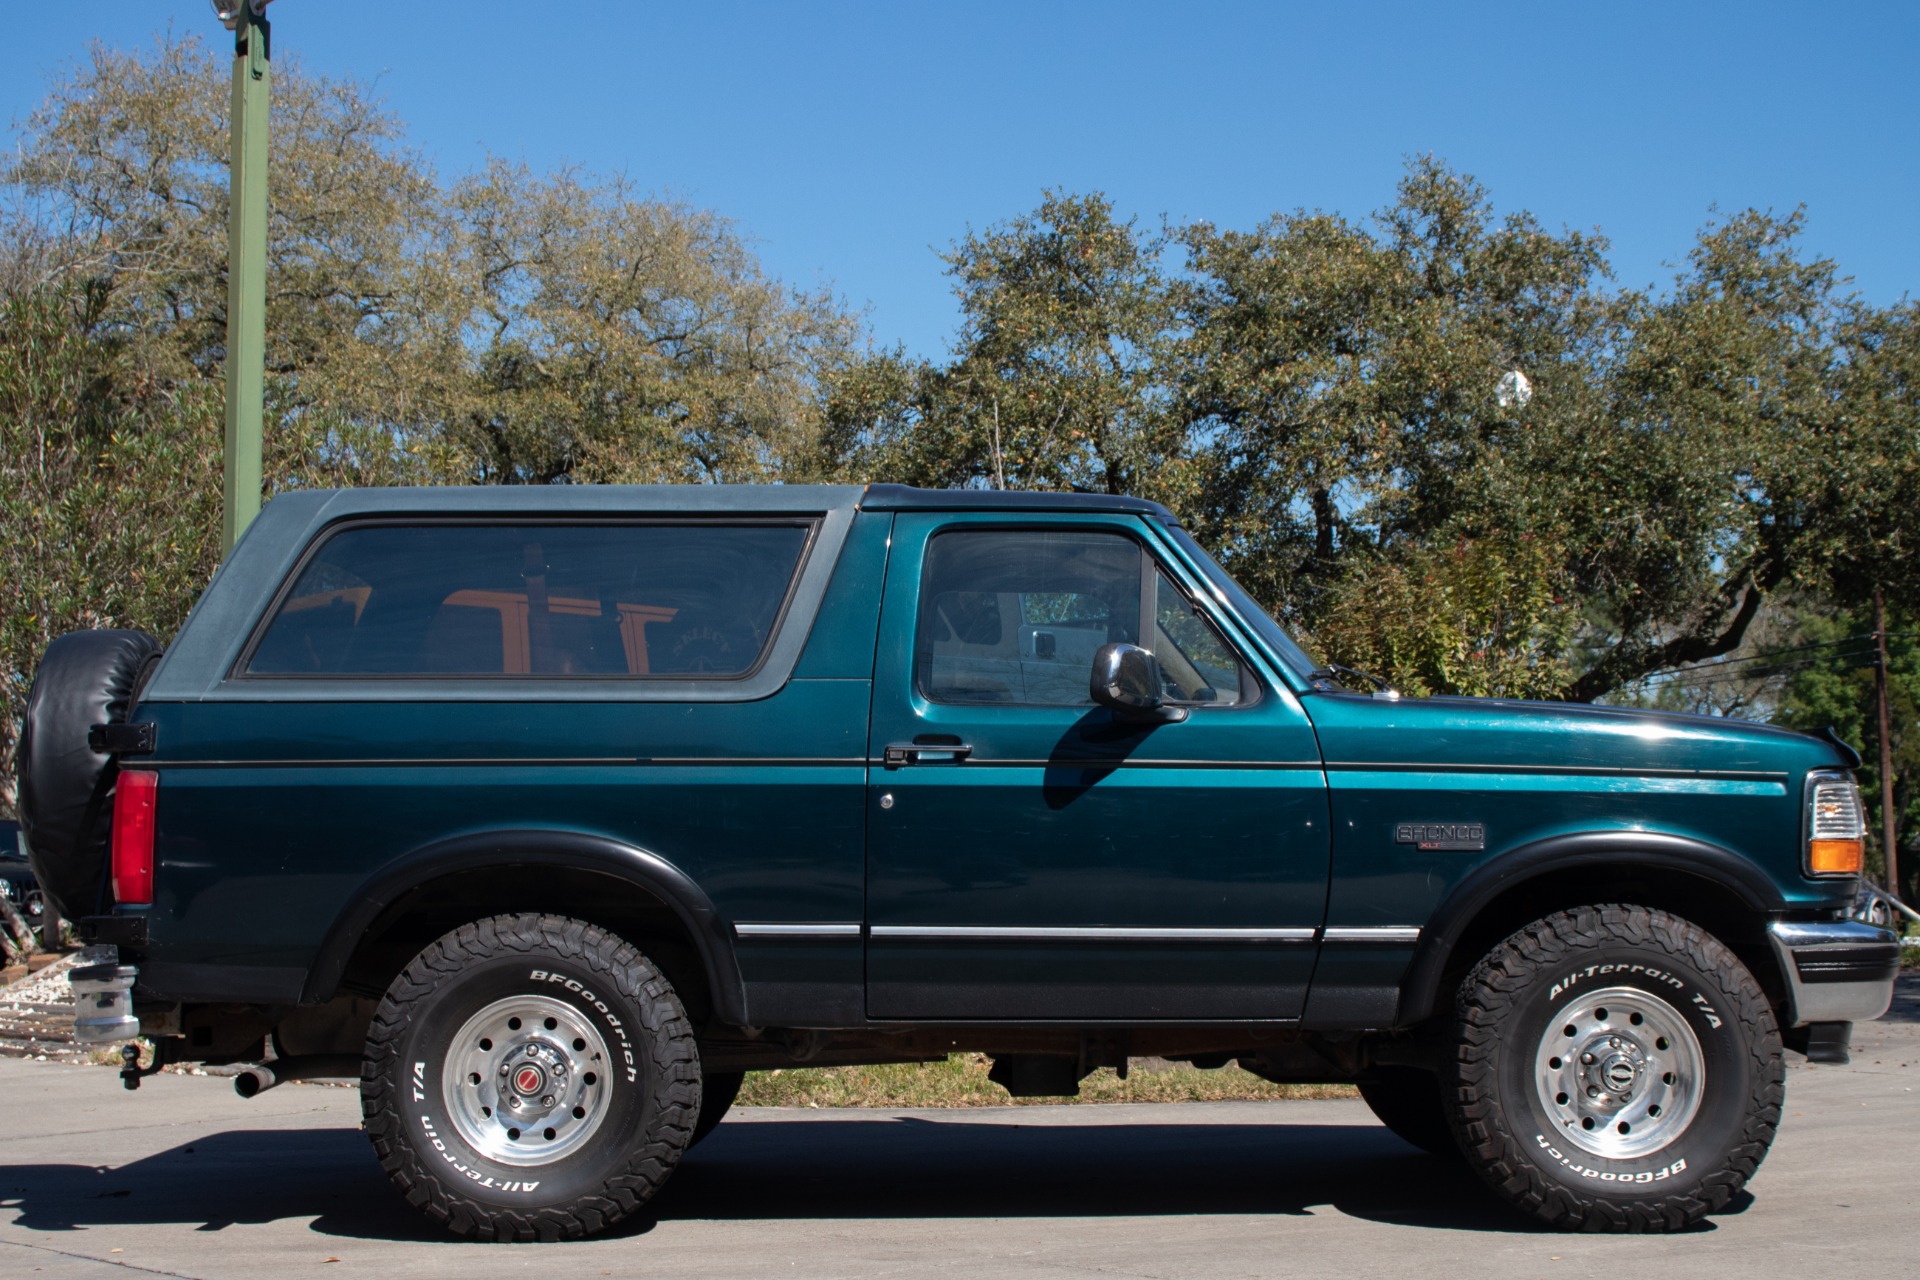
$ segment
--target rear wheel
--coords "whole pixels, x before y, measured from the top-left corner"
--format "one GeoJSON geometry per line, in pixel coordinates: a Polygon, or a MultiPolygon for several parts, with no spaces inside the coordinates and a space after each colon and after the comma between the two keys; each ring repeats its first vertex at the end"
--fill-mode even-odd
{"type": "Polygon", "coordinates": [[[1739,958],[1698,926],[1668,913],[1635,906],[1590,906],[1550,916],[1516,933],[1491,952],[1464,981],[1459,995],[1458,1048],[1448,1106],[1468,1160],[1497,1194],[1522,1210],[1561,1228],[1603,1231],[1667,1231],[1689,1225],[1724,1207],[1754,1173],[1773,1139],[1784,1092],[1780,1035],[1765,997],[1739,958]]]}
{"type": "Polygon", "coordinates": [[[1439,1081],[1432,1073],[1411,1068],[1385,1068],[1377,1071],[1373,1078],[1360,1081],[1357,1085],[1362,1098],[1385,1127],[1407,1142],[1429,1153],[1456,1160],[1461,1155],[1449,1124],[1439,1081]]]}
{"type": "Polygon", "coordinates": [[[528,914],[487,919],[454,931],[426,948],[391,985],[370,1027],[361,1095],[366,1128],[384,1167],[411,1203],[456,1234],[504,1241],[578,1238],[604,1229],[635,1211],[659,1189],[690,1143],[701,1108],[701,1080],[691,1024],[670,985],[648,958],[617,937],[578,920],[528,914]]]}

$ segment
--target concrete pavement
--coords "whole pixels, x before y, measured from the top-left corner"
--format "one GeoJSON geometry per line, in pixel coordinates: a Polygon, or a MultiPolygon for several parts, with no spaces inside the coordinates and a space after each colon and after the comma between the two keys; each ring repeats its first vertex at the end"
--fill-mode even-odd
{"type": "Polygon", "coordinates": [[[557,1246],[472,1245],[445,1237],[400,1201],[358,1131],[358,1093],[348,1088],[289,1084],[246,1103],[223,1080],[163,1075],[127,1095],[108,1069],[0,1060],[0,1095],[12,1102],[0,1164],[0,1275],[253,1277],[437,1276],[463,1269],[570,1276],[1191,1276],[1332,1274],[1353,1276],[1593,1274],[1596,1269],[1702,1276],[1809,1276],[1906,1265],[1920,1244],[1920,1190],[1913,1172],[1920,1122],[1920,989],[1909,979],[1891,1020],[1858,1030],[1854,1066],[1810,1068],[1794,1058],[1785,1121],[1771,1156],[1736,1211],[1677,1238],[1569,1237],[1540,1231],[1496,1206],[1454,1165],[1416,1152],[1377,1126],[1360,1102],[1225,1103],[925,1111],[740,1109],[686,1161],[644,1220],[607,1239],[557,1246]]]}

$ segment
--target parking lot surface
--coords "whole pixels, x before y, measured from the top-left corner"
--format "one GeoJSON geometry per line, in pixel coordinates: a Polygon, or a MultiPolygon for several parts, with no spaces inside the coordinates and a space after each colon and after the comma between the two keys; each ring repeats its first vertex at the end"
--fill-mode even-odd
{"type": "Polygon", "coordinates": [[[242,1102],[226,1080],[163,1075],[129,1095],[105,1068],[0,1060],[0,1094],[12,1102],[0,1166],[0,1275],[247,1277],[448,1275],[465,1268],[578,1276],[1072,1276],[1515,1275],[1626,1273],[1702,1276],[1827,1275],[1904,1266],[1920,1243],[1920,1194],[1913,1169],[1920,1108],[1920,986],[1907,977],[1890,1019],[1858,1029],[1852,1067],[1809,1067],[1794,1057],[1782,1134],[1736,1210],[1679,1237],[1572,1237],[1538,1230],[1493,1204],[1455,1165],[1414,1151],[1378,1126],[1359,1101],[999,1108],[961,1111],[738,1110],[685,1163],[646,1215],[609,1238],[559,1246],[474,1245],[445,1237],[399,1199],[359,1132],[356,1090],[292,1084],[242,1102]]]}

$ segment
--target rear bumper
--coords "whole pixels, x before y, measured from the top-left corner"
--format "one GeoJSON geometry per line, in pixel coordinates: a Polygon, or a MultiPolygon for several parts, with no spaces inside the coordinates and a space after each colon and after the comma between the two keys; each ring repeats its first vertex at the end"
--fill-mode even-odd
{"type": "Polygon", "coordinates": [[[1891,932],[1854,921],[1828,922],[1776,922],[1769,926],[1769,938],[1788,985],[1788,1007],[1782,1028],[1794,1028],[1819,1023],[1847,1023],[1872,1020],[1884,1014],[1890,1005],[1899,964],[1900,946],[1891,932]]]}

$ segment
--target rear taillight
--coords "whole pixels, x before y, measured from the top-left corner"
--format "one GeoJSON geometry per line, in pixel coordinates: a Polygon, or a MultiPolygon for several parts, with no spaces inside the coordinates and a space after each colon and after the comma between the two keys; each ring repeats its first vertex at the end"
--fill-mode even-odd
{"type": "Polygon", "coordinates": [[[115,903],[144,905],[153,902],[155,827],[158,773],[123,769],[118,776],[115,789],[111,852],[111,887],[115,903]]]}

